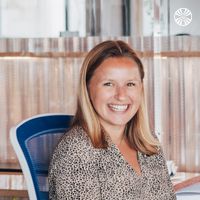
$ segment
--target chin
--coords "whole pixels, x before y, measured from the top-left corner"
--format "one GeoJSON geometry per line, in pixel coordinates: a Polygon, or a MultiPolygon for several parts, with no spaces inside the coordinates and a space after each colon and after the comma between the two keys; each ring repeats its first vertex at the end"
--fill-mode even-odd
{"type": "Polygon", "coordinates": [[[129,122],[127,120],[123,121],[115,120],[117,121],[111,120],[113,121],[109,122],[115,126],[124,126],[129,122]]]}

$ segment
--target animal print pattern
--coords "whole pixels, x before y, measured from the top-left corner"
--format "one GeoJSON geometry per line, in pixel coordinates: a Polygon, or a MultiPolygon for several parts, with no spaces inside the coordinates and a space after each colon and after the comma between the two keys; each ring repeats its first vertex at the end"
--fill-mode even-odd
{"type": "Polygon", "coordinates": [[[138,175],[128,163],[124,159],[117,147],[111,141],[107,149],[97,149],[93,147],[88,136],[86,134],[82,128],[77,126],[73,128],[67,133],[64,136],[58,145],[53,155],[49,171],[49,199],[52,200],[129,200],[175,200],[176,198],[173,189],[173,187],[168,174],[165,160],[161,150],[157,155],[148,156],[138,151],[138,159],[141,169],[142,175],[138,175]]]}

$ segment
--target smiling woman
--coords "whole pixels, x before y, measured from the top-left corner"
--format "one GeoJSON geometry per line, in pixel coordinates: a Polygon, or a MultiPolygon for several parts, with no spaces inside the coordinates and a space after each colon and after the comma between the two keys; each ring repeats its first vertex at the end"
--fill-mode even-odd
{"type": "Polygon", "coordinates": [[[71,130],[65,134],[55,151],[52,159],[49,174],[49,189],[50,199],[107,199],[124,199],[128,200],[135,199],[152,199],[157,200],[166,199],[171,200],[176,199],[168,173],[164,156],[158,141],[150,132],[144,101],[144,90],[143,85],[144,71],[143,66],[140,60],[133,50],[125,42],[119,41],[105,41],[96,46],[89,52],[84,61],[81,70],[77,110],[71,130]]]}

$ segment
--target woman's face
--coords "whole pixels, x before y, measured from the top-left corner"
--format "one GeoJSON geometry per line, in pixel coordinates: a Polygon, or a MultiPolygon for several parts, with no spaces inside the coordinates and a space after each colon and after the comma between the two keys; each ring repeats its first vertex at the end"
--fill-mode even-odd
{"type": "Polygon", "coordinates": [[[138,67],[136,63],[132,59],[125,57],[120,58],[109,58],[102,62],[102,63],[95,71],[90,81],[89,86],[89,92],[92,103],[99,117],[101,123],[105,130],[112,130],[113,128],[117,128],[124,131],[125,126],[130,119],[134,116],[140,106],[143,94],[143,88],[138,67]]]}

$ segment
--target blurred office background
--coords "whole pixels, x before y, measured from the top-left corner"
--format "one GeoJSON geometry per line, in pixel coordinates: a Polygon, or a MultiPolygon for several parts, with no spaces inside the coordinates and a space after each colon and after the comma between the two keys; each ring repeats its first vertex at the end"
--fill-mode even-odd
{"type": "Polygon", "coordinates": [[[0,0],[0,111],[1,115],[0,122],[0,167],[6,165],[8,169],[16,166],[18,162],[9,141],[9,129],[21,121],[36,114],[50,112],[63,112],[69,114],[74,114],[76,103],[76,93],[80,67],[86,53],[96,44],[106,39],[119,39],[128,42],[137,52],[143,61],[146,73],[145,82],[146,94],[150,120],[152,130],[156,133],[161,141],[167,159],[175,161],[179,171],[194,172],[200,172],[200,104],[199,100],[200,94],[200,14],[199,10],[200,0],[56,0],[0,0]],[[188,8],[192,13],[192,22],[186,26],[179,26],[174,20],[174,12],[180,8],[188,8]]]}

